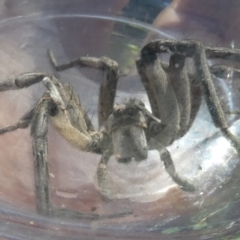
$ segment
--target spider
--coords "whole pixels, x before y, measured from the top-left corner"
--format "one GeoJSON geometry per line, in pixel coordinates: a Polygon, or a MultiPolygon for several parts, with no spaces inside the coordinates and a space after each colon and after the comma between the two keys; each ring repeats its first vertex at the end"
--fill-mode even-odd
{"type": "MultiPolygon", "coordinates": [[[[97,58],[91,57],[81,57],[62,65],[58,65],[53,53],[49,51],[50,59],[55,69],[61,71],[76,66],[96,68],[103,71],[103,80],[100,87],[98,110],[99,131],[95,131],[93,126],[77,95],[69,84],[60,82],[54,75],[43,73],[25,73],[13,79],[7,80],[0,83],[0,91],[12,90],[25,88],[37,83],[42,82],[47,89],[42,98],[14,125],[0,129],[0,134],[20,129],[31,127],[31,134],[33,141],[33,148],[35,179],[36,208],[40,214],[49,215],[66,215],[86,217],[83,213],[65,213],[63,209],[57,209],[52,206],[50,194],[48,165],[47,142],[48,123],[51,119],[51,124],[57,129],[58,133],[72,145],[82,151],[94,152],[102,155],[97,170],[97,177],[100,190],[104,196],[109,196],[110,188],[107,176],[107,163],[113,154],[118,162],[125,164],[131,161],[142,161],[147,158],[148,150],[158,150],[167,172],[173,180],[182,190],[192,192],[196,190],[195,186],[176,172],[171,156],[166,147],[185,134],[191,125],[192,113],[192,106],[190,84],[190,78],[194,78],[201,83],[201,88],[214,124],[230,142],[238,154],[240,153],[240,143],[229,130],[212,81],[212,75],[223,77],[228,68],[223,65],[208,66],[207,58],[219,58],[235,60],[240,60],[240,50],[236,50],[224,48],[205,47],[201,42],[190,40],[156,40],[149,43],[142,48],[139,59],[136,60],[137,69],[148,96],[152,111],[147,110],[143,102],[137,99],[129,99],[120,104],[114,106],[114,102],[119,74],[118,63],[106,57],[97,58]],[[195,65],[195,73],[192,77],[187,71],[185,62],[186,58],[192,58],[195,65]],[[168,64],[161,59],[161,53],[170,53],[168,64]]],[[[238,70],[233,69],[234,73],[238,74],[238,70]]]]}

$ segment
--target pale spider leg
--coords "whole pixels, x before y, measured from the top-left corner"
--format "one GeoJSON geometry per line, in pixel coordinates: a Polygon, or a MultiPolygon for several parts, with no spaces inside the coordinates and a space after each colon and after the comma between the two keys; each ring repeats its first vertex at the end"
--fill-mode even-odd
{"type": "Polygon", "coordinates": [[[175,139],[179,131],[180,123],[180,113],[177,100],[176,95],[172,87],[168,77],[166,73],[161,66],[161,62],[157,54],[151,54],[151,58],[140,59],[136,61],[137,68],[147,92],[149,98],[153,113],[155,116],[161,119],[161,123],[166,126],[155,138],[165,146],[171,144],[175,139]]]}
{"type": "Polygon", "coordinates": [[[105,57],[98,58],[92,57],[81,57],[64,64],[58,65],[53,53],[49,50],[49,56],[52,64],[57,71],[61,71],[77,66],[84,67],[88,67],[103,70],[103,80],[101,84],[100,89],[98,107],[98,122],[100,127],[105,123],[112,111],[114,106],[114,102],[116,94],[117,85],[119,73],[118,67],[118,63],[109,58],[105,57]]]}
{"type": "MultiPolygon", "coordinates": [[[[0,91],[13,90],[28,87],[34,84],[42,81],[45,86],[49,89],[52,99],[58,103],[60,111],[58,111],[58,117],[53,118],[53,123],[61,135],[71,144],[77,148],[84,151],[98,151],[97,143],[99,139],[99,135],[93,133],[93,137],[86,131],[86,127],[84,125],[80,131],[72,125],[70,119],[69,114],[66,110],[66,106],[62,97],[63,93],[57,90],[62,84],[52,75],[44,73],[26,73],[20,75],[15,78],[6,80],[0,83],[0,91]]],[[[86,123],[83,119],[81,123],[86,123]]]]}
{"type": "Polygon", "coordinates": [[[51,100],[49,93],[46,93],[44,98],[41,99],[35,109],[35,113],[34,117],[32,121],[31,134],[33,138],[34,169],[35,183],[36,201],[36,205],[38,213],[51,216],[64,217],[82,219],[97,220],[97,219],[121,217],[131,214],[131,212],[127,212],[119,213],[114,214],[102,215],[91,213],[78,212],[73,210],[59,208],[52,206],[51,202],[50,191],[49,175],[48,164],[48,160],[47,151],[48,153],[47,141],[48,121],[50,117],[55,118],[56,116],[56,104],[52,98],[51,100]]]}
{"type": "MultiPolygon", "coordinates": [[[[91,133],[91,140],[90,145],[88,141],[84,144],[83,138],[88,138],[71,125],[67,109],[64,102],[65,98],[69,100],[69,96],[73,95],[71,100],[77,97],[75,93],[70,88],[70,86],[62,85],[54,76],[43,73],[25,73],[13,79],[4,81],[0,85],[0,91],[12,90],[27,87],[38,82],[42,81],[49,91],[45,93],[43,97],[29,112],[24,115],[16,125],[7,127],[0,130],[0,134],[16,130],[18,128],[27,128],[31,123],[31,134],[33,139],[34,168],[36,203],[36,208],[39,214],[62,217],[72,217],[80,219],[100,219],[122,217],[133,213],[131,212],[126,212],[103,215],[89,213],[81,213],[76,211],[66,209],[56,208],[52,206],[50,195],[49,175],[47,154],[48,150],[47,145],[48,120],[50,119],[57,126],[56,121],[59,122],[60,127],[65,128],[60,130],[60,132],[67,132],[68,137],[64,138],[71,143],[72,138],[74,141],[72,145],[85,151],[89,150],[89,145],[92,152],[94,147],[98,144],[99,138],[103,134],[95,132],[91,133]],[[63,93],[62,86],[67,92],[63,93]],[[70,136],[70,141],[68,138],[71,133],[75,136],[70,136]]],[[[101,179],[105,179],[104,172],[101,179]]],[[[75,103],[81,103],[74,99],[75,103]]]]}
{"type": "Polygon", "coordinates": [[[67,117],[70,121],[73,127],[77,129],[82,133],[87,136],[90,137],[90,135],[89,131],[94,131],[94,130],[93,126],[89,124],[89,119],[85,112],[85,111],[77,95],[69,84],[62,84],[58,79],[53,76],[52,77],[48,79],[50,80],[45,82],[43,78],[43,84],[48,88],[50,92],[52,97],[56,99],[60,104],[61,102],[61,109],[66,109],[65,113],[67,117]]]}
{"type": "Polygon", "coordinates": [[[196,190],[194,186],[189,182],[183,178],[179,176],[179,175],[176,171],[175,167],[170,154],[166,147],[165,147],[157,141],[153,139],[152,138],[149,142],[149,150],[156,149],[159,151],[160,157],[164,164],[164,166],[166,170],[174,182],[178,184],[181,188],[181,189],[185,191],[192,192],[196,190]]]}
{"type": "MultiPolygon", "coordinates": [[[[51,121],[53,125],[57,130],[60,135],[73,146],[78,149],[85,151],[97,152],[99,151],[99,147],[98,145],[102,134],[99,132],[88,133],[86,129],[81,129],[81,131],[74,127],[70,119],[69,113],[66,109],[66,106],[61,97],[61,93],[58,90],[56,86],[53,82],[50,77],[46,77],[43,79],[43,83],[48,90],[51,97],[55,103],[56,105],[55,114],[53,118],[51,118],[51,121]]],[[[81,119],[82,122],[85,119],[81,119]]]]}
{"type": "Polygon", "coordinates": [[[100,191],[104,196],[110,197],[113,190],[113,189],[110,185],[108,177],[107,166],[108,161],[109,163],[110,158],[112,155],[113,154],[112,147],[107,147],[109,148],[104,151],[100,161],[98,165],[97,172],[97,178],[100,191]]]}
{"type": "Polygon", "coordinates": [[[81,127],[77,125],[84,125],[80,122],[82,122],[82,119],[84,119],[87,131],[90,132],[94,131],[94,128],[90,118],[89,119],[88,113],[87,113],[82,105],[80,100],[78,96],[71,85],[67,83],[63,83],[62,85],[64,89],[65,95],[69,96],[68,97],[66,105],[66,108],[69,113],[69,114],[71,117],[71,121],[74,126],[80,130],[82,128],[81,127]]]}
{"type": "MultiPolygon", "coordinates": [[[[155,41],[148,44],[142,49],[141,54],[143,58],[148,58],[158,52],[169,52],[177,53],[183,55],[187,57],[192,57],[195,63],[196,67],[196,78],[201,82],[204,95],[208,108],[215,126],[219,128],[223,134],[230,142],[239,155],[240,153],[240,143],[237,139],[228,129],[228,125],[226,120],[212,81],[211,74],[208,66],[205,52],[205,48],[203,44],[199,42],[190,40],[160,40],[155,41]]],[[[230,55],[226,52],[226,56],[230,55]]]]}

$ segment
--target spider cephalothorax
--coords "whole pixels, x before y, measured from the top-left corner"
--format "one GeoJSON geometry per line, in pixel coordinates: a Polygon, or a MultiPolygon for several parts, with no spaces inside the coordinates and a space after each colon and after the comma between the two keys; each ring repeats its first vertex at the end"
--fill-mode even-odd
{"type": "Polygon", "coordinates": [[[144,103],[140,100],[134,98],[124,102],[114,107],[112,114],[109,117],[106,125],[107,131],[111,136],[113,148],[113,152],[119,162],[125,163],[130,162],[133,158],[137,161],[143,160],[147,158],[148,148],[148,142],[151,131],[154,125],[155,127],[155,133],[158,126],[159,131],[162,126],[161,121],[152,115],[145,107],[144,103]]]}
{"type": "MultiPolygon", "coordinates": [[[[32,109],[22,117],[17,124],[0,129],[0,134],[31,126],[31,133],[33,140],[33,146],[35,177],[35,189],[37,209],[39,213],[49,215],[65,215],[79,217],[86,217],[86,214],[78,213],[56,208],[52,206],[49,187],[49,180],[47,146],[48,121],[50,120],[62,137],[75,147],[83,151],[95,152],[102,155],[97,170],[97,177],[100,190],[106,197],[111,194],[107,175],[107,164],[111,156],[115,156],[120,163],[127,163],[133,160],[141,161],[147,158],[148,150],[158,150],[161,160],[164,164],[166,170],[173,180],[185,191],[194,191],[195,187],[176,172],[171,156],[166,147],[175,140],[183,136],[188,130],[194,118],[192,104],[191,79],[199,82],[214,124],[230,142],[238,154],[240,153],[240,143],[230,131],[216,93],[212,80],[213,75],[222,78],[227,70],[227,66],[209,66],[206,58],[221,58],[239,61],[240,50],[232,49],[205,47],[202,43],[190,40],[156,40],[144,46],[136,63],[139,74],[148,96],[152,111],[148,111],[142,101],[132,98],[119,105],[114,106],[115,97],[118,79],[118,63],[106,57],[99,58],[83,57],[62,65],[58,65],[51,51],[50,57],[55,69],[59,71],[76,66],[97,68],[102,70],[104,74],[100,89],[98,109],[99,131],[95,130],[77,95],[69,84],[61,83],[54,75],[43,73],[29,73],[23,74],[13,79],[7,80],[0,83],[0,91],[23,88],[42,81],[48,90],[32,109]],[[195,66],[195,74],[188,73],[185,62],[185,58],[191,58],[195,66]],[[170,56],[168,64],[160,59],[160,54],[167,52],[170,56]]],[[[232,69],[233,73],[238,73],[237,69],[232,69]]],[[[91,213],[89,217],[99,217],[91,213]]]]}

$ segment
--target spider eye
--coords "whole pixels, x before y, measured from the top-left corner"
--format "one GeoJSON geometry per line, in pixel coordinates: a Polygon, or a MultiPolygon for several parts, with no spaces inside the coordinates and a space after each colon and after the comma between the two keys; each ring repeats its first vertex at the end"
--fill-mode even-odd
{"type": "Polygon", "coordinates": [[[137,110],[136,108],[131,108],[127,109],[127,115],[132,116],[135,114],[136,114],[137,110]]]}

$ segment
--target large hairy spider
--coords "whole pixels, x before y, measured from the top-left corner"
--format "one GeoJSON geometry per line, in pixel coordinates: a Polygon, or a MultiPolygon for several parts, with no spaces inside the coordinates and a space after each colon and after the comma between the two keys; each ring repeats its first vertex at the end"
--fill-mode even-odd
{"type": "MultiPolygon", "coordinates": [[[[226,65],[208,66],[207,58],[219,58],[235,60],[240,59],[240,51],[231,49],[206,47],[200,42],[189,40],[156,40],[143,47],[139,58],[136,62],[138,71],[149,98],[152,112],[148,111],[141,100],[133,99],[127,100],[121,104],[114,106],[115,96],[119,74],[117,62],[105,57],[100,58],[82,57],[63,65],[58,65],[51,51],[50,58],[56,70],[61,71],[76,66],[96,68],[103,71],[103,79],[100,89],[98,111],[99,131],[95,131],[93,126],[77,95],[69,84],[61,83],[53,74],[39,73],[25,73],[13,79],[0,82],[0,91],[25,88],[41,81],[48,90],[34,107],[21,118],[17,124],[0,129],[0,134],[31,126],[31,134],[33,141],[33,147],[35,178],[35,188],[37,211],[42,214],[49,215],[65,215],[61,209],[55,209],[51,204],[48,167],[47,144],[48,121],[49,119],[60,135],[75,147],[81,150],[97,153],[102,155],[97,171],[97,176],[99,187],[104,196],[108,196],[110,187],[107,179],[107,163],[113,154],[120,163],[127,163],[134,160],[141,161],[147,158],[148,150],[157,149],[164,164],[166,170],[173,180],[179,185],[181,189],[189,192],[194,191],[195,187],[176,172],[171,156],[166,147],[178,138],[182,137],[189,129],[192,117],[192,107],[189,74],[185,65],[185,58],[192,58],[195,65],[195,73],[193,77],[201,83],[203,93],[214,124],[231,143],[239,155],[240,151],[240,143],[230,132],[212,82],[212,74],[218,77],[223,77],[227,69],[226,65]],[[160,53],[170,53],[169,63],[163,62],[160,58],[160,53]]],[[[81,217],[86,215],[79,213],[81,217]]]]}

